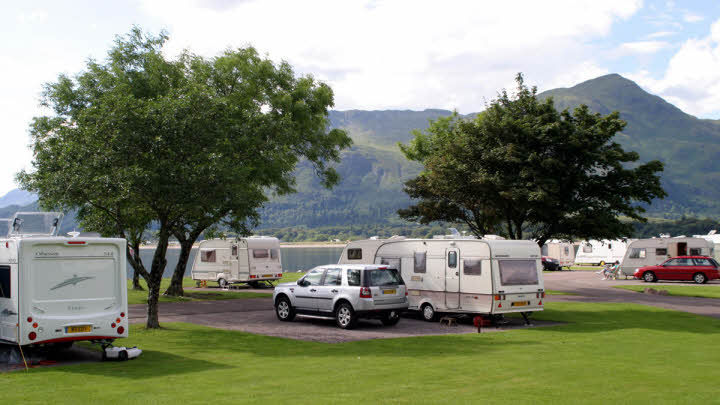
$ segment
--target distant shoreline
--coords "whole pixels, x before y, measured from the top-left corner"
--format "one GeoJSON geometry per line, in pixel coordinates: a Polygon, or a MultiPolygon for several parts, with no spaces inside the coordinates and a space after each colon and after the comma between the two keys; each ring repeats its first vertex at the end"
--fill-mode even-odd
{"type": "MultiPolygon", "coordinates": [[[[281,248],[341,248],[345,247],[346,243],[344,242],[289,242],[287,243],[281,243],[281,248]]],[[[142,245],[140,248],[143,250],[155,249],[158,245],[142,245]]],[[[180,249],[180,245],[168,245],[168,249],[180,249]]],[[[197,248],[199,244],[195,244],[192,248],[197,248]]]]}

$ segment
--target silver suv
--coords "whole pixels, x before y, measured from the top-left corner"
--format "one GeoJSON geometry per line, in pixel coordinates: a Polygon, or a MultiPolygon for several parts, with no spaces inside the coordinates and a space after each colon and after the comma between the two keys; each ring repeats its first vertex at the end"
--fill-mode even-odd
{"type": "Polygon", "coordinates": [[[316,315],[334,317],[338,326],[344,329],[354,329],[359,318],[379,318],[385,326],[398,324],[400,313],[408,308],[406,287],[398,270],[381,265],[336,265],[320,266],[312,269],[296,282],[279,284],[274,290],[273,300],[277,317],[282,321],[292,321],[296,314],[316,315]]]}

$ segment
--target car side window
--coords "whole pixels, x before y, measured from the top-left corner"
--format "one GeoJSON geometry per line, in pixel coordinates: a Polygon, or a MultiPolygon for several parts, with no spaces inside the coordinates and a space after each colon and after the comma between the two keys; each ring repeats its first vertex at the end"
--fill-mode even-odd
{"type": "Polygon", "coordinates": [[[358,269],[348,269],[347,271],[347,275],[348,285],[351,286],[360,286],[361,284],[361,271],[358,269]]]}
{"type": "Polygon", "coordinates": [[[342,278],[341,275],[341,269],[337,268],[327,269],[324,280],[323,285],[330,286],[341,285],[342,278]]]}
{"type": "Polygon", "coordinates": [[[702,258],[696,258],[692,259],[696,266],[713,266],[713,264],[708,260],[710,259],[702,258]]]}
{"type": "Polygon", "coordinates": [[[304,279],[306,285],[316,286],[320,285],[322,278],[323,273],[323,269],[314,269],[310,271],[305,275],[304,279]]]}

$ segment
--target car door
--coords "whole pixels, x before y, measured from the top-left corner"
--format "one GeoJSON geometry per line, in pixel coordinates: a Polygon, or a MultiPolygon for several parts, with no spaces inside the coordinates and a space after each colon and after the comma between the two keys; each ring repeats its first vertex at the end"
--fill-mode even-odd
{"type": "Polygon", "coordinates": [[[339,294],[342,280],[341,268],[329,268],[325,270],[325,275],[323,279],[322,285],[317,287],[317,297],[316,301],[318,310],[324,312],[333,312],[333,307],[334,299],[337,294],[339,294]]]}
{"type": "Polygon", "coordinates": [[[713,263],[709,259],[705,258],[693,258],[692,260],[695,266],[693,268],[692,274],[689,275],[691,280],[695,273],[701,272],[707,277],[709,278],[711,274],[715,271],[715,267],[713,263]]]}
{"type": "Polygon", "coordinates": [[[679,258],[674,258],[665,262],[658,270],[656,275],[659,279],[670,280],[676,280],[681,279],[682,271],[683,273],[682,267],[686,263],[679,258]]]}
{"type": "Polygon", "coordinates": [[[297,287],[294,287],[295,305],[298,309],[313,311],[317,310],[318,287],[321,285],[322,277],[324,272],[324,268],[314,268],[299,280],[297,287]]]}
{"type": "Polygon", "coordinates": [[[675,276],[674,280],[692,280],[692,276],[696,270],[695,266],[691,258],[678,258],[678,266],[676,266],[675,276]]]}

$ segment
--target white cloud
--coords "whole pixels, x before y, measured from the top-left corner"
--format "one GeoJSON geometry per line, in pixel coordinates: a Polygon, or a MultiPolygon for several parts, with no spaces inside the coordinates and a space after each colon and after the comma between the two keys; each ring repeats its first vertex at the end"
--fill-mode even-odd
{"type": "Polygon", "coordinates": [[[678,33],[675,31],[659,31],[647,35],[643,38],[648,39],[652,39],[663,38],[676,35],[678,33]]]}
{"type": "Polygon", "coordinates": [[[20,13],[17,17],[17,21],[23,24],[37,24],[46,22],[48,18],[48,14],[47,11],[41,9],[37,9],[26,13],[20,13]]]}
{"type": "Polygon", "coordinates": [[[692,23],[699,22],[704,20],[704,17],[700,15],[695,14],[688,12],[686,12],[683,17],[684,22],[692,23]]]}
{"type": "Polygon", "coordinates": [[[662,78],[656,79],[652,77],[645,71],[627,75],[644,87],[664,98],[690,114],[701,116],[720,116],[720,19],[711,26],[710,34],[705,38],[687,40],[670,60],[662,78]]]}
{"type": "Polygon", "coordinates": [[[669,42],[661,41],[637,41],[633,42],[627,42],[620,45],[618,49],[618,54],[652,54],[657,52],[670,46],[669,42]]]}
{"type": "Polygon", "coordinates": [[[595,55],[584,42],[608,36],[614,22],[631,17],[641,7],[641,1],[612,0],[604,1],[563,0],[552,3],[519,1],[439,3],[435,1],[419,0],[341,2],[333,0],[300,1],[252,1],[201,3],[193,0],[175,1],[148,1],[143,2],[143,11],[165,23],[171,35],[168,52],[173,53],[185,48],[210,56],[227,46],[241,46],[249,43],[274,58],[285,58],[300,72],[312,73],[329,83],[335,91],[337,109],[425,108],[434,107],[457,108],[462,112],[476,111],[503,86],[512,87],[514,74],[522,70],[528,77],[528,82],[546,88],[545,83],[556,82],[558,77],[586,77],[589,71],[602,71],[592,66],[595,55]]]}

